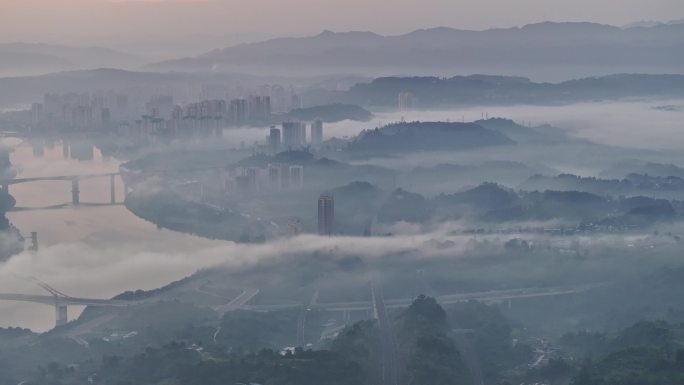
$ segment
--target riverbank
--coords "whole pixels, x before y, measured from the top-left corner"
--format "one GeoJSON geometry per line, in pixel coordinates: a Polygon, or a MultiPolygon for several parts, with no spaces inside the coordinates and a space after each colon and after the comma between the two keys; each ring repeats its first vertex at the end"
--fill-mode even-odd
{"type": "MultiPolygon", "coordinates": [[[[7,225],[0,232],[0,262],[8,260],[11,257],[24,251],[24,245],[25,239],[15,227],[4,218],[7,225]]],[[[0,227],[4,227],[1,224],[0,227]]]]}
{"type": "Polygon", "coordinates": [[[147,221],[155,224],[159,227],[183,233],[191,234],[210,239],[226,240],[244,243],[260,243],[266,241],[269,228],[273,225],[258,219],[253,219],[246,215],[233,210],[216,206],[206,203],[190,201],[172,193],[158,193],[151,195],[138,194],[134,192],[128,194],[125,201],[125,207],[136,216],[147,221]]]}

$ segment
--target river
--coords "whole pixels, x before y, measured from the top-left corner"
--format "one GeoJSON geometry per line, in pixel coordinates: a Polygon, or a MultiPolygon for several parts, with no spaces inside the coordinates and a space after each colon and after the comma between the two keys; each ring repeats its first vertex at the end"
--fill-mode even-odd
{"type": "MultiPolygon", "coordinates": [[[[208,240],[159,228],[155,225],[137,217],[123,206],[124,186],[118,175],[115,180],[116,206],[87,206],[92,203],[105,204],[110,203],[110,177],[104,177],[80,181],[80,207],[68,206],[63,208],[14,211],[6,215],[25,237],[34,231],[38,233],[39,252],[25,252],[0,265],[0,292],[46,294],[35,285],[21,280],[17,276],[35,276],[71,296],[107,298],[129,289],[152,289],[187,275],[204,266],[204,262],[190,263],[177,263],[157,268],[135,266],[134,261],[128,261],[129,268],[119,266],[119,275],[111,273],[112,264],[102,256],[121,253],[119,264],[140,253],[192,253],[193,248],[222,247],[227,242],[208,240]]],[[[0,144],[15,148],[9,158],[18,171],[17,178],[110,173],[117,172],[122,160],[104,156],[97,148],[87,143],[28,143],[13,139],[3,139],[0,144]]],[[[18,208],[36,208],[71,203],[71,181],[34,181],[10,186],[10,192],[16,199],[18,208]]],[[[0,326],[22,326],[38,331],[49,330],[54,324],[54,308],[39,304],[12,302],[0,302],[0,326]]],[[[69,319],[77,317],[82,309],[69,307],[69,319]]]]}

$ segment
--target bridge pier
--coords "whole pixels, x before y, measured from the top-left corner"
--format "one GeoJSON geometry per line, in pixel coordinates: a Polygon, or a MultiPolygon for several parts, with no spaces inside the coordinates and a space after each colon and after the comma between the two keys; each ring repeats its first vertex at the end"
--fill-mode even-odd
{"type": "Polygon", "coordinates": [[[70,157],[70,147],[68,142],[64,141],[62,141],[62,154],[64,159],[69,159],[70,157]]]}
{"type": "Polygon", "coordinates": [[[80,195],[79,180],[77,179],[72,179],[72,204],[77,207],[80,203],[80,195]]]}
{"type": "Polygon", "coordinates": [[[110,175],[110,203],[115,205],[116,201],[115,182],[115,175],[110,175]]]}
{"type": "Polygon", "coordinates": [[[55,305],[56,323],[56,327],[62,326],[67,324],[68,320],[67,305],[56,301],[55,305]]]}
{"type": "Polygon", "coordinates": [[[29,250],[33,251],[37,251],[39,247],[38,244],[38,233],[36,232],[31,232],[31,245],[29,248],[29,250]]]}

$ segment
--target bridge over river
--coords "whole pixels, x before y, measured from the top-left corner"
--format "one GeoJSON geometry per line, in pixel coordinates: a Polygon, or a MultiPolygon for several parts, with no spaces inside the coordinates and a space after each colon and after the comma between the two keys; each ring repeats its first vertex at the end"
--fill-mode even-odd
{"type": "Polygon", "coordinates": [[[111,299],[98,299],[78,297],[73,297],[65,294],[45,283],[35,278],[30,277],[25,279],[35,283],[46,291],[48,295],[25,294],[7,293],[0,293],[0,300],[26,302],[30,302],[54,306],[56,319],[55,326],[61,326],[67,324],[68,318],[67,306],[92,306],[121,307],[130,306],[138,303],[134,301],[126,301],[111,299]]]}
{"type": "MultiPolygon", "coordinates": [[[[215,170],[227,170],[230,166],[205,166],[207,167],[184,168],[158,169],[133,172],[116,172],[69,175],[42,176],[18,178],[0,180],[0,189],[10,194],[10,186],[19,184],[23,184],[44,181],[63,181],[71,183],[71,204],[67,203],[43,207],[14,207],[9,211],[20,211],[44,209],[57,209],[72,206],[88,205],[90,206],[117,205],[116,194],[116,177],[121,176],[125,173],[133,174],[148,175],[215,170]],[[80,199],[80,182],[86,180],[95,179],[98,178],[109,178],[110,182],[110,197],[108,204],[98,203],[82,203],[80,199]]],[[[124,181],[124,194],[129,193],[124,181]]]]}
{"type": "MultiPolygon", "coordinates": [[[[45,176],[21,178],[17,178],[0,181],[0,188],[10,194],[10,186],[12,185],[29,183],[43,181],[66,181],[71,183],[72,189],[71,204],[75,206],[80,205],[80,181],[85,180],[99,178],[110,178],[110,204],[116,204],[116,177],[122,174],[119,173],[102,173],[98,174],[65,175],[57,176],[45,176]]],[[[29,208],[13,208],[12,211],[21,211],[29,208]]],[[[49,208],[57,208],[55,207],[46,207],[49,208]]]]}

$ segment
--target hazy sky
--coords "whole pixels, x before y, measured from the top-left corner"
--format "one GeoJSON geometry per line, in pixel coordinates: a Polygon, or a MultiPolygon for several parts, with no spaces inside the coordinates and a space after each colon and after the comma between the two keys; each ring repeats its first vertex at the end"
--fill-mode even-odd
{"type": "Polygon", "coordinates": [[[191,42],[203,48],[221,42],[225,45],[275,36],[309,35],[328,29],[336,31],[357,30],[370,30],[384,34],[397,34],[420,28],[440,26],[474,29],[520,25],[547,20],[560,21],[588,21],[619,25],[642,20],[667,20],[684,18],[684,1],[680,0],[247,0],[114,1],[110,0],[0,0],[0,42],[23,41],[77,44],[126,45],[164,42],[174,44],[191,42]]]}

